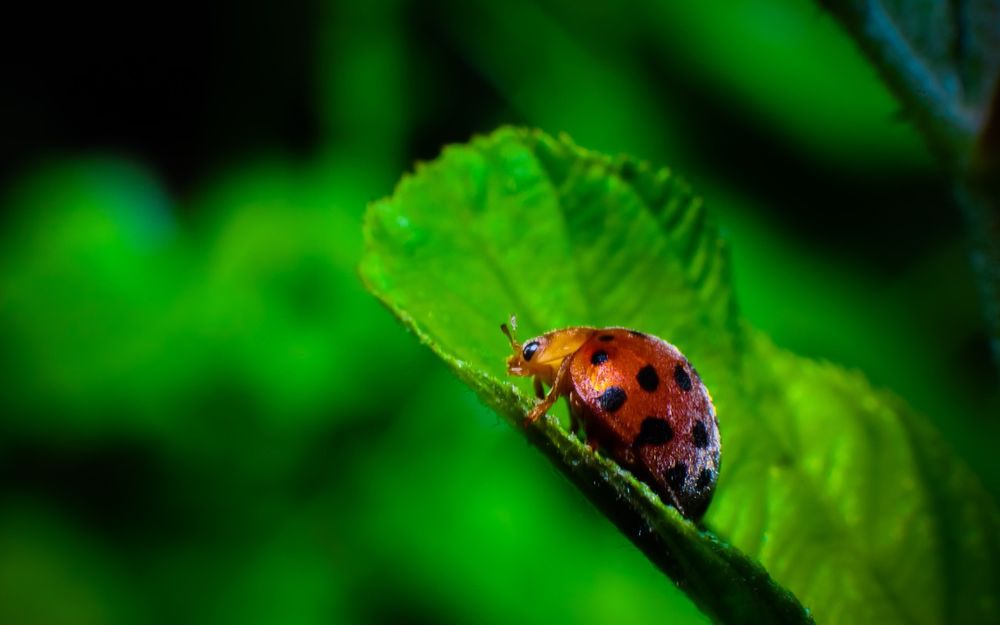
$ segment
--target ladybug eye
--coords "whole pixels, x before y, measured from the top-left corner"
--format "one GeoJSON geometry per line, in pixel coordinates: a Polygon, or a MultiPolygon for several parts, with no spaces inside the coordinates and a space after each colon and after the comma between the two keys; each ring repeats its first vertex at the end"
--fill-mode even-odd
{"type": "Polygon", "coordinates": [[[525,345],[522,352],[523,359],[526,361],[530,361],[531,359],[538,350],[540,346],[537,341],[532,341],[525,345]]]}

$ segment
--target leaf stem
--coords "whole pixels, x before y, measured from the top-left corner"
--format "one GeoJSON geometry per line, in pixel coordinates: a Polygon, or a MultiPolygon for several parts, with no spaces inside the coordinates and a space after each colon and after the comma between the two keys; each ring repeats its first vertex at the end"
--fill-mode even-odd
{"type": "Polygon", "coordinates": [[[675,510],[664,505],[651,489],[615,463],[600,456],[562,428],[555,417],[547,414],[534,425],[526,428],[521,425],[531,404],[509,384],[498,387],[495,382],[463,367],[428,339],[428,344],[451,365],[458,375],[473,387],[484,401],[495,408],[524,433],[529,442],[537,448],[658,568],[688,594],[700,609],[717,623],[736,624],[766,623],[807,625],[815,622],[793,594],[775,582],[761,565],[706,531],[702,531],[675,510]]]}
{"type": "Polygon", "coordinates": [[[907,114],[924,135],[931,147],[947,163],[954,163],[965,159],[973,142],[977,124],[973,116],[958,105],[959,100],[954,93],[958,86],[957,74],[953,85],[946,86],[923,61],[881,2],[869,0],[819,0],[820,4],[834,15],[852,36],[898,99],[907,114]]]}

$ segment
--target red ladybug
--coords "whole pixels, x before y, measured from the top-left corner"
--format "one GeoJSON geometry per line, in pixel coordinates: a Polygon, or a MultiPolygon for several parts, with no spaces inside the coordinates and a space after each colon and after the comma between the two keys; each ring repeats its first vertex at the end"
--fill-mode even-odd
{"type": "Polygon", "coordinates": [[[718,424],[710,395],[693,367],[678,349],[660,338],[625,328],[572,327],[551,331],[519,344],[505,324],[501,326],[515,353],[506,360],[509,375],[533,376],[536,395],[541,399],[527,416],[526,423],[535,422],[562,396],[568,396],[572,431],[577,432],[582,424],[589,447],[603,449],[616,461],[654,489],[665,502],[676,507],[685,517],[697,521],[708,507],[717,481],[721,451],[718,424]],[[543,383],[551,387],[545,395],[543,383]]]}

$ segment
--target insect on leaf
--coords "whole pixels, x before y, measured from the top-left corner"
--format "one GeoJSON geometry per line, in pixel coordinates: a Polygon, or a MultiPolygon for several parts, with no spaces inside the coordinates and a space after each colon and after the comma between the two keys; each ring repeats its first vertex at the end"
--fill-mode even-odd
{"type": "Polygon", "coordinates": [[[859,375],[784,353],[740,322],[730,285],[726,252],[699,199],[675,175],[623,157],[612,159],[538,132],[505,128],[464,145],[446,148],[440,158],[404,178],[393,196],[370,206],[366,219],[367,251],[360,270],[369,289],[484,400],[524,434],[708,615],[722,623],[846,622],[935,623],[997,619],[998,516],[996,508],[965,468],[947,454],[922,422],[891,396],[872,390],[859,375]],[[625,326],[656,335],[677,345],[690,359],[714,397],[721,427],[722,463],[715,498],[700,529],[663,504],[650,488],[600,454],[592,452],[550,416],[525,429],[521,423],[533,404],[530,381],[507,377],[504,364],[510,348],[497,327],[512,312],[518,313],[523,337],[570,325],[625,326]]]}

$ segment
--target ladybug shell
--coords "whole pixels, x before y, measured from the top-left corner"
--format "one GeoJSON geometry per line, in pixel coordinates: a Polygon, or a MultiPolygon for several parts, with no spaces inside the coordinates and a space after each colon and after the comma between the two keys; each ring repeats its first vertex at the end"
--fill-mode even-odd
{"type": "Polygon", "coordinates": [[[595,332],[573,355],[570,370],[569,405],[574,424],[583,423],[589,445],[603,449],[657,492],[666,503],[673,505],[686,517],[696,520],[702,516],[710,501],[717,481],[721,447],[717,420],[710,396],[695,370],[676,347],[656,337],[625,329],[612,328],[595,332]]]}

